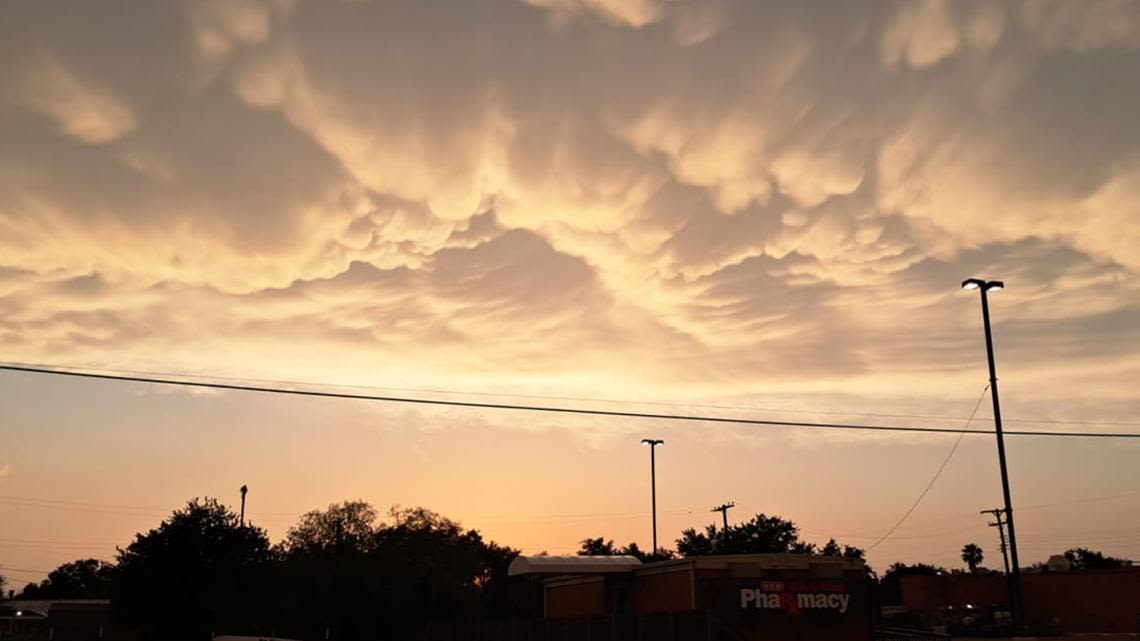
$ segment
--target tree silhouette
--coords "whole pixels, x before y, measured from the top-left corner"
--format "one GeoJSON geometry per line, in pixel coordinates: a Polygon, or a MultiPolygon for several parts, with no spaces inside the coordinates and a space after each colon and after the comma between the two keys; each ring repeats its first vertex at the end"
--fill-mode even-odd
{"type": "MultiPolygon", "coordinates": [[[[542,615],[541,579],[528,577],[507,581],[508,567],[519,551],[495,543],[430,510],[392,508],[385,523],[378,519],[376,510],[363,501],[349,501],[305,514],[276,547],[271,547],[263,529],[241,525],[237,515],[214,499],[192,500],[149,532],[139,534],[131,544],[118,550],[116,565],[88,558],[59,566],[41,583],[28,589],[50,599],[110,595],[121,624],[139,631],[144,639],[166,641],[201,640],[213,634],[244,634],[301,638],[416,638],[426,621],[450,618],[530,619],[542,615]]],[[[633,544],[618,552],[642,554],[633,544]]]]}
{"type": "Polygon", "coordinates": [[[459,524],[425,508],[391,509],[387,523],[380,523],[372,506],[359,501],[332,505],[326,510],[308,513],[289,531],[279,549],[283,560],[281,582],[292,587],[284,597],[281,628],[300,638],[323,638],[327,629],[331,638],[413,638],[416,628],[431,619],[474,617],[486,615],[529,617],[541,612],[541,601],[535,600],[519,584],[506,582],[509,563],[519,552],[483,539],[477,531],[463,529],[459,524]]]}
{"type": "Polygon", "coordinates": [[[981,547],[974,543],[970,543],[963,546],[961,553],[961,558],[967,565],[971,573],[976,572],[979,566],[984,559],[984,553],[981,547]]]}
{"type": "Polygon", "coordinates": [[[135,541],[118,551],[118,562],[113,589],[113,602],[122,617],[142,630],[147,637],[177,640],[207,638],[208,634],[260,630],[269,604],[273,602],[273,583],[268,575],[272,558],[267,534],[259,528],[240,525],[238,516],[213,498],[195,499],[148,533],[137,535],[135,541]]]}
{"type": "Polygon", "coordinates": [[[946,574],[947,570],[943,567],[920,563],[911,565],[899,562],[890,565],[879,581],[880,604],[885,605],[898,605],[902,604],[901,585],[901,577],[911,575],[927,575],[946,574]]]}
{"type": "Polygon", "coordinates": [[[375,576],[374,560],[368,557],[376,547],[377,513],[373,507],[361,500],[330,504],[327,509],[307,512],[287,533],[277,549],[282,561],[280,569],[280,583],[292,586],[283,596],[279,625],[293,636],[305,638],[323,638],[326,629],[339,638],[371,635],[376,626],[375,611],[382,603],[367,604],[377,598],[379,577],[375,576]]]}
{"type": "Polygon", "coordinates": [[[818,546],[814,543],[802,541],[798,541],[791,546],[790,553],[797,554],[813,555],[820,553],[818,546]]]}
{"type": "Polygon", "coordinates": [[[636,557],[643,563],[673,559],[677,557],[676,553],[672,550],[667,548],[660,548],[653,552],[648,552],[641,549],[634,541],[623,548],[617,550],[617,554],[636,557]]]}
{"type": "Polygon", "coordinates": [[[580,556],[608,556],[617,555],[618,553],[614,546],[613,540],[607,540],[603,537],[587,538],[581,541],[581,546],[577,554],[580,556]]]}
{"type": "Polygon", "coordinates": [[[365,554],[374,544],[377,516],[376,510],[367,503],[359,500],[330,505],[325,511],[314,510],[304,514],[296,525],[289,529],[280,547],[287,554],[315,554],[340,550],[355,550],[365,554]]]}
{"type": "Polygon", "coordinates": [[[484,541],[478,531],[463,529],[455,522],[424,508],[394,509],[389,513],[395,524],[382,526],[377,533],[376,557],[386,584],[385,589],[390,607],[404,618],[409,633],[418,624],[431,618],[460,618],[478,616],[496,607],[509,607],[501,595],[506,592],[507,567],[519,551],[484,541]]]}
{"type": "Polygon", "coordinates": [[[91,559],[83,559],[60,565],[38,584],[32,583],[27,585],[21,593],[21,598],[42,599],[85,599],[108,598],[111,593],[113,565],[101,560],[91,559]]]}
{"type": "Polygon", "coordinates": [[[1067,550],[1064,554],[1065,558],[1069,560],[1072,569],[1082,570],[1085,569],[1098,569],[1122,567],[1132,563],[1127,560],[1104,555],[1103,553],[1085,548],[1075,548],[1067,550]]]}
{"type": "Polygon", "coordinates": [[[581,541],[581,546],[577,554],[581,556],[611,556],[618,555],[635,557],[644,562],[658,561],[676,558],[676,554],[671,550],[663,548],[659,549],[655,552],[644,552],[635,542],[631,542],[627,546],[620,548],[615,547],[612,540],[607,540],[603,537],[587,538],[581,541]]]}
{"type": "Polygon", "coordinates": [[[843,551],[834,538],[831,538],[824,546],[821,550],[821,554],[828,556],[841,556],[843,551]]]}
{"type": "Polygon", "coordinates": [[[682,536],[676,542],[677,552],[686,557],[703,555],[763,553],[821,554],[840,557],[863,558],[864,551],[852,546],[840,545],[832,538],[821,548],[800,539],[798,527],[792,521],[759,513],[751,520],[719,529],[710,524],[703,533],[690,528],[682,532],[682,536]]]}

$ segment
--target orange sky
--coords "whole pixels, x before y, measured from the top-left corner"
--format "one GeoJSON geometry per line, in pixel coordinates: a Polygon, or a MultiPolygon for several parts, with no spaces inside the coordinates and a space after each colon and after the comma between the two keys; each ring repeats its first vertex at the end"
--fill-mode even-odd
{"type": "MultiPolygon", "coordinates": [[[[1140,405],[1140,127],[1140,11],[1116,1],[762,3],[724,0],[484,0],[452,3],[225,0],[220,2],[17,4],[0,12],[0,361],[365,386],[454,399],[516,401],[528,394],[579,406],[772,418],[960,426],[987,382],[977,297],[957,289],[966,276],[1004,278],[1009,288],[992,298],[1003,406],[1011,428],[1137,431],[1140,405]]],[[[830,433],[282,398],[0,374],[0,571],[16,586],[73,557],[103,557],[194,495],[237,501],[237,486],[250,485],[250,517],[277,538],[301,512],[353,497],[387,505],[426,505],[525,551],[571,552],[586,535],[649,546],[647,435],[667,439],[658,462],[661,541],[718,519],[708,508],[735,500],[735,519],[766,511],[796,520],[810,540],[870,545],[910,506],[953,444],[954,436],[830,433]]],[[[1011,438],[1008,448],[1024,563],[1079,544],[1140,559],[1140,443],[1011,438]]],[[[997,566],[996,534],[977,513],[1001,503],[993,440],[969,436],[912,518],[869,556],[879,569],[898,559],[958,565],[961,545],[977,541],[997,566]]]]}

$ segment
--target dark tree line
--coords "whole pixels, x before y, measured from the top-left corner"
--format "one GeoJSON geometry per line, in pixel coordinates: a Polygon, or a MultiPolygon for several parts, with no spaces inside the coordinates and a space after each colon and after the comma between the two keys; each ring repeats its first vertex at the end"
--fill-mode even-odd
{"type": "Polygon", "coordinates": [[[665,549],[652,554],[643,552],[634,542],[623,548],[616,548],[611,540],[607,540],[602,537],[585,539],[581,542],[580,555],[617,554],[635,556],[644,561],[668,558],[711,555],[767,553],[818,554],[837,557],[864,558],[863,549],[847,545],[840,545],[833,537],[822,546],[802,540],[799,535],[799,528],[794,522],[775,516],[758,514],[750,520],[718,529],[711,524],[702,533],[692,528],[684,530],[681,537],[676,540],[676,551],[665,549]]]}
{"type": "Polygon", "coordinates": [[[635,557],[643,562],[647,562],[675,558],[676,554],[670,550],[659,550],[655,553],[643,551],[634,541],[623,547],[616,547],[613,541],[600,537],[584,539],[578,552],[579,556],[613,556],[618,555],[635,557]]]}
{"type": "Polygon", "coordinates": [[[878,597],[880,605],[902,605],[902,598],[901,577],[911,575],[932,575],[949,573],[944,567],[921,563],[910,565],[901,562],[897,562],[888,567],[878,581],[878,597]]]}
{"type": "Polygon", "coordinates": [[[38,599],[54,599],[105,598],[110,597],[111,577],[114,566],[104,561],[93,559],[83,559],[63,564],[48,574],[42,582],[27,585],[21,593],[21,598],[38,599]]]}
{"type": "MultiPolygon", "coordinates": [[[[176,641],[208,638],[212,634],[274,635],[298,638],[414,638],[425,622],[452,619],[504,619],[542,616],[541,592],[532,577],[507,580],[507,569],[519,551],[484,539],[481,535],[425,508],[392,509],[384,522],[372,506],[357,500],[306,513],[278,545],[272,545],[264,529],[240,524],[238,515],[214,499],[194,500],[117,552],[114,564],[89,558],[63,564],[40,583],[26,586],[21,598],[111,598],[121,625],[142,631],[144,638],[176,641]]],[[[621,548],[603,537],[583,539],[580,554],[600,555],[627,554],[648,561],[699,555],[763,553],[821,554],[862,559],[864,550],[830,540],[821,546],[802,540],[794,522],[763,514],[724,529],[684,530],[675,549],[648,553],[633,543],[621,548]]],[[[880,603],[899,603],[901,576],[945,572],[944,567],[895,563],[877,582],[880,603]]],[[[1081,547],[1064,553],[1076,570],[1119,566],[1128,563],[1081,547]]]]}
{"type": "Polygon", "coordinates": [[[27,586],[22,598],[111,598],[120,624],[141,631],[145,638],[172,641],[209,638],[211,634],[277,635],[298,638],[412,638],[425,621],[458,618],[540,616],[541,604],[523,584],[506,581],[507,567],[519,551],[485,540],[476,530],[467,530],[438,514],[421,508],[393,509],[386,524],[366,502],[347,502],[305,514],[278,545],[272,545],[264,529],[239,523],[238,515],[214,499],[194,500],[117,552],[115,564],[88,559],[62,565],[40,583],[27,586]]]}
{"type": "Polygon", "coordinates": [[[1131,561],[1105,555],[1100,552],[1081,547],[1068,550],[1062,554],[1070,563],[1070,568],[1075,570],[1116,568],[1131,565],[1131,561]]]}

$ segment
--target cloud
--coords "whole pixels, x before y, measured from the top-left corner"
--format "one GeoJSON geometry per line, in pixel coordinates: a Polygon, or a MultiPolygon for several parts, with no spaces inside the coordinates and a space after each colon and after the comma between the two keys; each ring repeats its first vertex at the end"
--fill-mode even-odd
{"type": "Polygon", "coordinates": [[[970,274],[1006,276],[1002,322],[1019,336],[1008,344],[1010,367],[1039,385],[1025,392],[1045,400],[1072,396],[1059,374],[1064,362],[1099,380],[1138,370],[1134,339],[1140,175],[1134,23],[1118,3],[851,2],[827,7],[805,3],[502,0],[439,11],[423,4],[228,2],[146,6],[129,38],[112,22],[27,5],[0,29],[7,80],[1,88],[6,140],[0,159],[0,346],[29,361],[67,352],[77,361],[296,371],[310,377],[453,381],[458,384],[747,397],[763,390],[836,398],[853,390],[873,398],[937,398],[972,381],[974,307],[957,297],[956,283],[970,274]]]}
{"type": "Polygon", "coordinates": [[[87,144],[107,143],[122,137],[135,127],[135,119],[129,107],[116,96],[93,81],[81,79],[56,60],[48,59],[25,71],[23,82],[17,91],[18,99],[54,122],[63,133],[87,144]]]}
{"type": "Polygon", "coordinates": [[[664,12],[663,3],[658,0],[522,0],[528,4],[546,9],[565,16],[581,13],[587,13],[601,18],[608,22],[634,28],[639,28],[659,20],[664,12]]]}
{"type": "Polygon", "coordinates": [[[960,44],[959,36],[951,21],[949,10],[950,3],[943,0],[920,0],[916,2],[903,3],[884,33],[880,46],[884,64],[892,68],[902,62],[916,68],[923,68],[936,64],[955,52],[960,44]]]}
{"type": "Polygon", "coordinates": [[[211,0],[204,2],[187,2],[183,4],[191,25],[194,43],[200,55],[207,60],[215,60],[226,57],[239,47],[262,43],[269,39],[275,17],[285,17],[294,10],[295,0],[211,0]]]}
{"type": "Polygon", "coordinates": [[[688,1],[673,5],[672,10],[673,15],[671,22],[674,40],[680,46],[693,46],[704,42],[714,37],[722,30],[729,19],[731,11],[726,3],[715,1],[702,2],[688,1]]]}
{"type": "Polygon", "coordinates": [[[1130,51],[1140,47],[1140,18],[1131,4],[1125,0],[1092,0],[1088,2],[1072,3],[1041,0],[1028,0],[1022,4],[1018,17],[1025,31],[1034,42],[1050,50],[1065,50],[1083,53],[1105,50],[1130,51]]]}

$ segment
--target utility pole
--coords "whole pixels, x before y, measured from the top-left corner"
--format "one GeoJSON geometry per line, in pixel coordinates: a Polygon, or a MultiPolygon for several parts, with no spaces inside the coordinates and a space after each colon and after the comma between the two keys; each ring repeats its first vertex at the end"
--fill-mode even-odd
{"type": "Polygon", "coordinates": [[[1024,628],[1024,612],[1017,544],[1006,458],[992,335],[988,302],[988,292],[1004,290],[1004,283],[1000,281],[971,278],[962,282],[962,288],[969,290],[975,289],[980,292],[993,410],[993,415],[1004,501],[1005,524],[1008,528],[1011,571],[1012,598],[1010,606],[1015,630],[1019,632],[1024,628]]]}
{"type": "Polygon", "coordinates": [[[712,507],[711,512],[719,512],[722,514],[723,522],[723,531],[727,532],[728,528],[727,511],[735,506],[734,502],[729,502],[713,508],[712,507]]]}
{"type": "Polygon", "coordinates": [[[655,477],[655,447],[664,443],[663,439],[655,439],[645,438],[641,442],[650,446],[651,456],[651,494],[652,516],[652,553],[656,554],[658,549],[657,538],[657,519],[656,500],[655,477]]]}
{"type": "Polygon", "coordinates": [[[1007,546],[1004,528],[1005,524],[1003,520],[1004,512],[1001,508],[980,511],[980,514],[993,514],[997,521],[987,524],[991,527],[997,527],[999,532],[1000,550],[1002,554],[1003,558],[1004,567],[1007,577],[1010,573],[1010,566],[1007,551],[1007,546]]]}
{"type": "Polygon", "coordinates": [[[1004,567],[1007,581],[1007,588],[1011,605],[1011,615],[1013,610],[1013,603],[1016,593],[1011,573],[1004,527],[1007,524],[1003,520],[1005,513],[1001,507],[989,510],[983,510],[980,514],[992,514],[995,518],[995,522],[989,523],[989,527],[997,527],[999,532],[1000,550],[1002,554],[1004,567]]]}
{"type": "Polygon", "coordinates": [[[240,489],[241,501],[240,522],[242,528],[245,524],[245,513],[246,495],[248,491],[247,486],[243,484],[240,489]]]}

